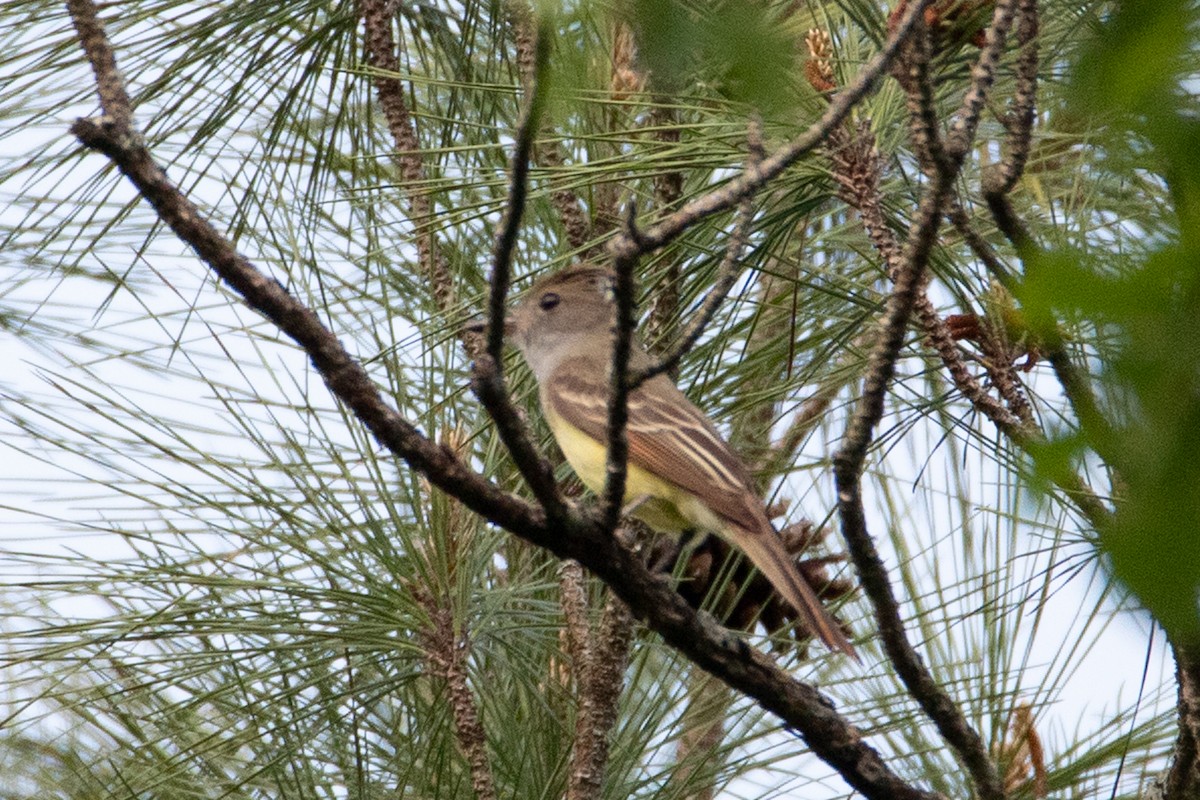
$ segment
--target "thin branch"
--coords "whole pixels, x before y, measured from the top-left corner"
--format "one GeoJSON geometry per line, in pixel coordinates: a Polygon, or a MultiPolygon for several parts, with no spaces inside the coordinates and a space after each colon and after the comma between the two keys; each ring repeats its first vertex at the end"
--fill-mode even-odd
{"type": "Polygon", "coordinates": [[[595,635],[592,652],[580,685],[580,706],[576,723],[567,795],[567,800],[597,800],[602,796],[603,778],[609,758],[608,738],[617,721],[619,703],[632,637],[632,616],[624,602],[610,594],[595,635]]]}
{"type": "Polygon", "coordinates": [[[530,160],[544,105],[544,90],[549,53],[549,42],[545,31],[539,26],[534,44],[534,71],[527,83],[525,100],[518,124],[514,151],[511,162],[507,196],[493,254],[493,268],[489,283],[490,287],[488,321],[485,337],[487,354],[499,363],[504,343],[507,293],[511,282],[511,264],[528,195],[528,184],[530,160]]]}
{"type": "Polygon", "coordinates": [[[882,417],[886,392],[902,347],[908,319],[912,312],[946,200],[950,194],[951,182],[944,177],[926,190],[911,228],[902,271],[897,275],[863,385],[863,394],[846,430],[842,446],[834,457],[834,473],[843,533],[863,589],[872,603],[883,646],[908,690],[966,764],[982,797],[999,800],[1003,797],[999,776],[984,745],[948,694],[937,683],[907,639],[898,604],[882,560],[867,529],[861,491],[861,472],[875,427],[882,417]]]}
{"type": "MultiPolygon", "coordinates": [[[[543,510],[503,491],[467,467],[449,448],[434,444],[387,404],[361,365],[353,360],[316,314],[292,297],[280,284],[259,271],[229,243],[169,181],[129,125],[116,120],[132,118],[131,109],[126,106],[100,120],[78,119],[71,129],[84,145],[106,155],[154,207],[160,217],[226,283],[304,349],[332,392],[391,451],[432,483],[487,519],[561,558],[575,558],[608,584],[630,609],[684,656],[758,702],[801,735],[817,756],[831,765],[853,787],[870,800],[934,800],[940,796],[917,788],[890,770],[880,756],[814,687],[797,680],[707,617],[696,613],[666,579],[650,574],[640,560],[594,520],[567,510],[563,520],[551,526],[543,510]]],[[[87,0],[75,0],[81,21],[96,20],[94,6],[87,0]]],[[[93,62],[100,84],[113,77],[100,62],[93,62]]]]}
{"type": "Polygon", "coordinates": [[[616,237],[608,248],[615,259],[648,253],[665,245],[699,220],[734,206],[747,195],[757,191],[797,160],[821,144],[833,129],[842,124],[856,105],[873,90],[876,83],[889,67],[921,16],[924,9],[932,0],[918,0],[907,9],[882,49],[847,87],[835,96],[822,116],[800,136],[764,160],[757,168],[747,170],[726,185],[688,203],[677,212],[633,237],[626,233],[616,237]]]}
{"type": "MultiPolygon", "coordinates": [[[[539,80],[539,73],[544,69],[544,56],[538,55],[539,37],[535,13],[527,0],[506,0],[505,5],[512,30],[521,81],[526,93],[530,93],[533,82],[539,80]]],[[[592,237],[591,226],[578,194],[568,189],[552,189],[550,193],[551,204],[557,211],[572,250],[583,250],[592,237]]],[[[548,137],[534,147],[534,160],[553,170],[564,165],[566,157],[562,143],[556,139],[548,137]]],[[[546,125],[544,119],[539,126],[539,133],[546,125]]]]}
{"type": "MultiPolygon", "coordinates": [[[[636,322],[634,311],[635,284],[633,275],[638,259],[636,253],[614,259],[615,284],[613,288],[616,313],[608,405],[606,482],[602,505],[602,520],[605,528],[615,530],[619,521],[626,491],[628,447],[626,428],[628,420],[628,398],[633,388],[628,366],[636,322]]],[[[636,238],[634,205],[630,204],[627,225],[631,238],[636,238]]]]}
{"type": "Polygon", "coordinates": [[[968,213],[960,201],[956,199],[951,205],[948,218],[975,256],[983,264],[989,275],[1011,293],[1015,288],[1016,280],[1007,266],[1000,258],[992,246],[975,228],[968,213]]]}
{"type": "MultiPolygon", "coordinates": [[[[748,193],[741,201],[723,258],[718,267],[716,280],[690,325],[685,330],[675,345],[659,361],[629,378],[630,391],[634,391],[647,380],[661,374],[672,372],[677,368],[681,360],[697,343],[736,281],[739,274],[740,260],[748,239],[750,226],[754,217],[753,193],[748,193]]],[[[764,157],[761,120],[756,117],[750,123],[747,135],[749,154],[747,160],[747,170],[756,167],[764,157]]]]}
{"type": "MultiPolygon", "coordinates": [[[[965,765],[980,796],[988,800],[1004,800],[1003,784],[989,751],[947,692],[938,684],[908,640],[886,568],[867,529],[861,491],[861,474],[875,428],[882,418],[886,393],[901,351],[908,322],[920,295],[939,224],[953,198],[953,186],[975,133],[980,108],[986,98],[1013,13],[1014,0],[999,0],[986,35],[986,43],[972,72],[972,81],[957,117],[944,158],[939,156],[938,129],[927,124],[932,112],[920,107],[914,113],[914,135],[930,139],[925,143],[933,171],[912,224],[881,327],[881,335],[871,356],[861,399],[848,424],[842,448],[834,456],[834,471],[843,531],[864,591],[872,602],[884,647],[906,687],[965,765]]],[[[921,106],[931,102],[932,94],[926,89],[927,69],[912,61],[906,64],[912,83],[907,87],[913,104],[921,106]]],[[[928,50],[920,50],[921,34],[914,37],[919,55],[928,56],[928,50]]]]}
{"type": "Polygon", "coordinates": [[[1020,49],[1016,66],[1016,88],[1005,123],[1008,133],[1006,144],[1006,153],[1001,165],[1002,175],[993,188],[1001,194],[1009,193],[1023,174],[1032,141],[1032,129],[1036,116],[1037,73],[1039,64],[1038,32],[1039,28],[1039,12],[1037,0],[1020,0],[1017,7],[1017,39],[1020,49]]]}
{"type": "MultiPolygon", "coordinates": [[[[67,6],[80,43],[92,68],[101,107],[111,130],[135,136],[132,117],[132,103],[123,78],[117,66],[115,55],[103,25],[96,13],[96,8],[92,0],[68,0],[67,6]]],[[[131,147],[141,143],[134,140],[122,144],[131,147]]]]}
{"type": "Polygon", "coordinates": [[[946,150],[956,163],[956,168],[960,167],[973,143],[982,112],[995,79],[996,72],[1016,10],[1016,0],[997,0],[991,23],[986,30],[985,43],[972,68],[970,84],[947,137],[946,150]]]}
{"type": "Polygon", "coordinates": [[[422,587],[416,590],[418,600],[430,616],[431,626],[422,635],[426,661],[432,672],[441,678],[447,687],[457,743],[468,764],[475,800],[496,800],[497,794],[487,751],[487,737],[480,718],[478,705],[469,684],[467,666],[468,641],[465,633],[456,633],[452,611],[433,599],[422,587]]]}
{"type": "Polygon", "coordinates": [[[921,26],[907,41],[893,73],[905,91],[906,105],[909,111],[910,141],[919,164],[926,175],[933,176],[955,170],[942,144],[940,119],[937,113],[933,87],[929,72],[929,66],[932,55],[931,35],[927,27],[921,26]]]}
{"type": "Polygon", "coordinates": [[[550,42],[540,27],[534,47],[534,72],[529,82],[517,129],[504,212],[495,241],[485,337],[485,352],[477,356],[474,364],[472,386],[495,423],[499,434],[519,470],[552,521],[565,514],[565,506],[555,480],[552,467],[534,445],[527,429],[509,396],[503,374],[502,352],[504,344],[507,295],[511,280],[511,263],[528,194],[529,161],[544,102],[544,85],[550,42]]]}
{"type": "MultiPolygon", "coordinates": [[[[409,201],[409,208],[415,231],[419,265],[430,282],[436,307],[445,314],[454,304],[454,286],[450,268],[434,237],[433,225],[435,213],[426,185],[426,169],[421,157],[422,152],[405,96],[404,85],[397,76],[400,70],[392,28],[392,16],[389,10],[394,5],[388,0],[358,0],[359,12],[364,24],[366,54],[368,62],[374,69],[372,77],[395,146],[395,154],[409,201]]],[[[472,358],[476,356],[477,343],[465,337],[464,342],[472,358]]]]}

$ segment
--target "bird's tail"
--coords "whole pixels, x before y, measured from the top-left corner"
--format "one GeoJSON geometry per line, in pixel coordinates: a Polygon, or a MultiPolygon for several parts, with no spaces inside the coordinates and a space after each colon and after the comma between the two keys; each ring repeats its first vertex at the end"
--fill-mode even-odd
{"type": "Polygon", "coordinates": [[[772,530],[760,533],[740,529],[737,544],[789,604],[793,606],[812,633],[831,649],[840,651],[858,660],[857,653],[838,623],[820,601],[800,572],[779,536],[772,530]]]}

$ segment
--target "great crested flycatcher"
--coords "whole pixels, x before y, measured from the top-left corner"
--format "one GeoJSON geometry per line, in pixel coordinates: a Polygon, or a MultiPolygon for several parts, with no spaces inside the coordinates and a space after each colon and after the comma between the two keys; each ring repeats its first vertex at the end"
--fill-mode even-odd
{"type": "MultiPolygon", "coordinates": [[[[625,502],[634,506],[633,514],[656,530],[677,533],[694,528],[715,533],[743,551],[788,603],[794,607],[809,630],[831,648],[855,656],[854,648],[800,573],[769,520],[762,500],[756,494],[747,468],[724,441],[713,425],[664,374],[648,379],[628,396],[627,455],[625,502]]],[[[603,492],[606,481],[606,437],[615,315],[612,274],[601,267],[576,266],[544,278],[528,291],[506,323],[506,333],[523,354],[538,382],[541,407],[562,452],[583,483],[596,493],[603,492]]],[[[633,372],[648,367],[653,359],[634,341],[628,367],[633,372]]]]}

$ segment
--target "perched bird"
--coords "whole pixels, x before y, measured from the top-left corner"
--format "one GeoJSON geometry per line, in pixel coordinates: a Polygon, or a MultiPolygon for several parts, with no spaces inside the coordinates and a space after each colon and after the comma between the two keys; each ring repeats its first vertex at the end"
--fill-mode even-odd
{"type": "MultiPolygon", "coordinates": [[[[755,492],[748,469],[723,439],[713,424],[664,374],[647,380],[629,394],[627,430],[628,454],[625,502],[634,515],[656,530],[677,533],[692,529],[715,533],[743,552],[797,612],[807,628],[829,647],[856,657],[854,648],[803,577],[768,518],[764,504],[755,492]]],[[[521,351],[538,381],[542,410],[563,454],[583,483],[596,493],[603,492],[606,481],[606,437],[615,316],[612,273],[600,267],[575,266],[542,279],[527,292],[505,325],[509,340],[521,351]]],[[[633,373],[652,365],[652,358],[634,341],[628,366],[633,373]]]]}

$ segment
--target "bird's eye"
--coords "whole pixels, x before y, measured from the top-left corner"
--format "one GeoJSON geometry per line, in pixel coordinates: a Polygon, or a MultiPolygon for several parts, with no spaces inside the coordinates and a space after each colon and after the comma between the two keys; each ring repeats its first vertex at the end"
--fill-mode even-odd
{"type": "Polygon", "coordinates": [[[544,311],[549,311],[556,307],[560,303],[561,297],[556,293],[550,292],[543,295],[540,299],[539,305],[544,311]]]}

